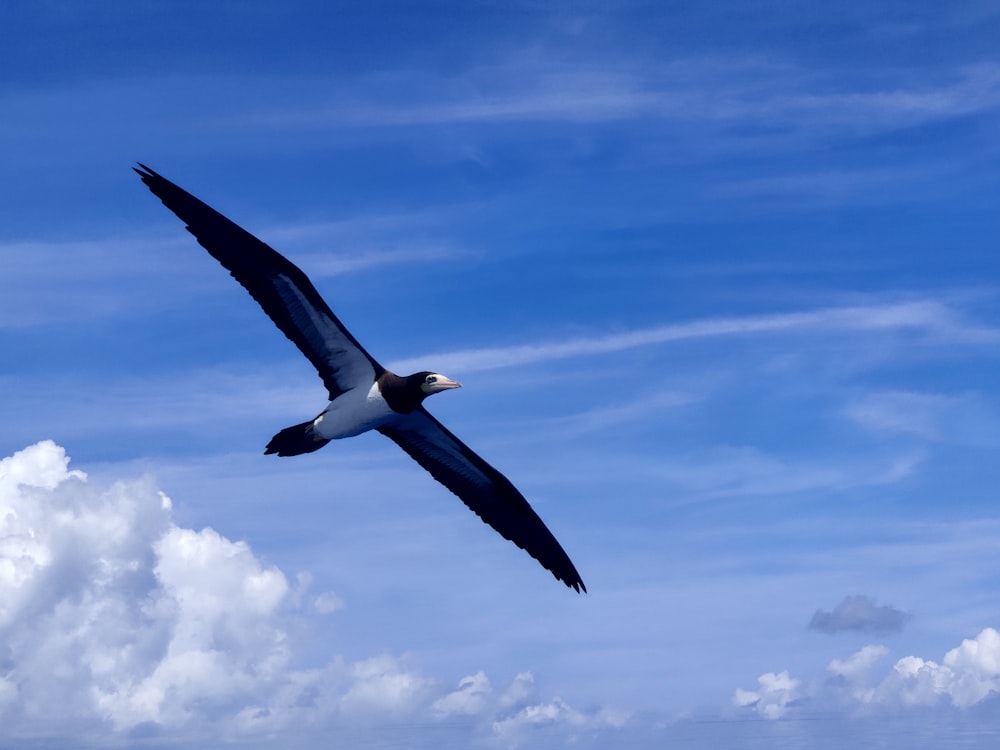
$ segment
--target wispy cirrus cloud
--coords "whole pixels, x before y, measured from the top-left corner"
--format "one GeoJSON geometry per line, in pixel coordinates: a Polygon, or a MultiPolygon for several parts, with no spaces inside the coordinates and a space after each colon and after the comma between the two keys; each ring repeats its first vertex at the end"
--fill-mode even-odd
{"type": "Polygon", "coordinates": [[[816,201],[834,201],[848,197],[865,196],[868,201],[876,202],[887,196],[887,189],[900,184],[921,183],[931,179],[939,179],[949,175],[951,170],[945,166],[923,165],[918,167],[912,166],[847,169],[843,168],[819,168],[806,172],[793,172],[731,181],[719,186],[717,192],[721,195],[742,198],[761,198],[794,195],[798,198],[810,198],[816,201]]]}
{"type": "Polygon", "coordinates": [[[470,250],[457,244],[448,237],[447,226],[453,223],[456,215],[474,211],[478,206],[462,205],[402,213],[363,214],[337,220],[305,221],[264,227],[256,231],[258,237],[287,254],[306,269],[311,277],[319,278],[361,271],[386,265],[448,260],[470,254],[470,250]]]}
{"type": "MultiPolygon", "coordinates": [[[[173,231],[159,230],[153,233],[78,240],[41,240],[0,242],[0,256],[5,259],[5,272],[0,280],[0,329],[44,324],[67,319],[79,320],[83,316],[108,319],[150,305],[155,298],[162,305],[178,296],[163,293],[162,282],[168,279],[177,291],[230,286],[233,282],[222,273],[211,273],[205,255],[177,221],[173,231]]],[[[386,217],[361,217],[341,222],[310,222],[266,227],[255,232],[264,242],[281,247],[315,279],[360,272],[386,266],[448,261],[469,254],[469,250],[436,233],[433,228],[414,229],[420,218],[386,217]]]]}
{"type": "Polygon", "coordinates": [[[651,473],[688,494],[705,499],[749,495],[769,495],[792,494],[894,484],[910,476],[921,463],[921,457],[914,455],[902,455],[885,458],[857,458],[847,461],[807,460],[791,460],[768,454],[752,447],[734,447],[722,446],[702,455],[665,458],[651,473]]]}
{"type": "Polygon", "coordinates": [[[1000,437],[1000,423],[994,406],[984,396],[974,393],[949,394],[908,391],[876,391],[852,402],[845,410],[847,417],[865,429],[878,433],[901,434],[932,442],[947,442],[967,445],[996,446],[1000,437]]]}
{"type": "Polygon", "coordinates": [[[431,362],[440,368],[467,372],[495,369],[583,356],[594,356],[641,347],[687,340],[815,331],[897,332],[908,331],[930,337],[948,337],[951,342],[983,343],[1000,340],[1000,330],[976,325],[964,320],[958,311],[932,299],[878,305],[829,307],[797,312],[735,317],[712,318],[635,330],[613,334],[546,343],[498,348],[484,348],[450,352],[441,352],[394,362],[392,366],[400,371],[417,370],[431,362]]]}
{"type": "Polygon", "coordinates": [[[119,434],[164,433],[173,430],[189,430],[213,422],[239,423],[245,420],[277,423],[293,415],[313,413],[325,393],[320,383],[305,368],[285,367],[273,364],[264,372],[246,372],[209,369],[127,377],[84,384],[80,377],[53,376],[44,388],[38,388],[23,400],[8,407],[6,414],[8,432],[16,434],[21,430],[38,431],[38,414],[48,413],[55,393],[65,393],[84,388],[89,396],[66,403],[62,411],[64,422],[58,429],[61,439],[86,439],[112,431],[119,434]]]}
{"type": "Polygon", "coordinates": [[[1000,67],[987,64],[955,68],[936,82],[887,79],[855,83],[855,90],[845,90],[841,81],[835,89],[810,70],[760,59],[699,58],[654,65],[643,62],[583,65],[571,60],[550,60],[523,54],[506,63],[484,65],[452,77],[409,72],[381,74],[367,79],[364,86],[347,89],[328,82],[317,87],[328,93],[309,109],[287,107],[226,120],[229,126],[271,129],[298,129],[466,125],[525,122],[561,122],[582,124],[646,119],[714,125],[738,123],[743,127],[766,124],[825,133],[863,134],[961,116],[1000,107],[1000,67]]]}
{"type": "Polygon", "coordinates": [[[58,320],[113,316],[125,309],[142,305],[154,285],[152,280],[175,277],[188,267],[188,260],[182,250],[182,240],[140,235],[130,235],[106,238],[69,240],[25,240],[0,243],[0,257],[4,257],[5,271],[0,278],[0,329],[48,323],[58,320]]]}
{"type": "Polygon", "coordinates": [[[634,421],[648,419],[651,415],[696,403],[703,397],[696,394],[669,391],[649,395],[639,399],[606,407],[592,409],[579,413],[563,417],[557,417],[544,421],[543,429],[550,430],[563,437],[573,434],[581,434],[604,430],[634,421]]]}

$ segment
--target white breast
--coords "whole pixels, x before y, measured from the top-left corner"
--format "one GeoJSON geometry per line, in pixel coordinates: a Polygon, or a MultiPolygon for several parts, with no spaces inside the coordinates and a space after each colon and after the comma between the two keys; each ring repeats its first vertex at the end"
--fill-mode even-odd
{"type": "Polygon", "coordinates": [[[373,383],[367,394],[359,389],[353,389],[339,396],[327,408],[314,422],[314,430],[324,438],[335,439],[354,436],[383,425],[399,416],[391,410],[379,391],[377,383],[373,383]]]}

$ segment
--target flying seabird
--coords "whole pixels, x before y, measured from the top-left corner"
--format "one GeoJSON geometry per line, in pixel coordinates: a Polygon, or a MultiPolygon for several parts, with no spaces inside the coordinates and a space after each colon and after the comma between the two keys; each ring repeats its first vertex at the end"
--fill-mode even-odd
{"type": "Polygon", "coordinates": [[[316,418],[279,431],[267,445],[264,453],[290,456],[313,452],[335,439],[353,436],[374,429],[387,436],[501,535],[523,549],[560,580],[578,592],[587,588],[565,551],[514,485],[437,421],[421,404],[431,394],[460,387],[459,383],[439,373],[424,371],[401,378],[378,363],[357,341],[325,303],[305,274],[285,257],[195,197],[141,163],[136,171],[146,186],[185,223],[189,232],[253,297],[271,319],[316,368],[329,394],[330,403],[316,418]]]}

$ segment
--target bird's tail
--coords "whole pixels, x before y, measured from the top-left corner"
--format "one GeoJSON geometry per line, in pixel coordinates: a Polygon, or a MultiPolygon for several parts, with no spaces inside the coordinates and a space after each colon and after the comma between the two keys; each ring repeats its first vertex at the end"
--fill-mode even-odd
{"type": "Polygon", "coordinates": [[[313,429],[313,419],[309,421],[283,429],[274,435],[266,447],[265,454],[276,454],[280,457],[293,456],[313,452],[323,447],[330,440],[317,435],[313,429]]]}

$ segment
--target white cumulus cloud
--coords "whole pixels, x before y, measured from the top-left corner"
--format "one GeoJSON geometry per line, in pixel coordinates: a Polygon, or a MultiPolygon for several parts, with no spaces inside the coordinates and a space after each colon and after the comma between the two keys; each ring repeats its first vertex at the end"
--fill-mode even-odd
{"type": "Polygon", "coordinates": [[[462,678],[454,690],[411,668],[393,654],[309,665],[308,654],[298,653],[292,636],[312,614],[316,628],[328,628],[328,617],[345,605],[333,591],[305,597],[313,577],[306,571],[296,574],[294,586],[279,568],[263,563],[246,542],[231,540],[211,528],[196,530],[179,526],[172,517],[172,504],[148,476],[96,487],[83,472],[71,470],[64,449],[45,440],[0,461],[0,745],[31,735],[73,739],[84,744],[116,746],[136,735],[205,742],[232,741],[268,742],[268,738],[293,736],[309,744],[334,733],[351,747],[353,731],[406,731],[417,722],[463,734],[460,743],[518,745],[540,728],[560,734],[580,728],[617,727],[625,718],[600,710],[579,711],[560,699],[539,697],[532,674],[518,673],[505,688],[496,691],[483,671],[462,678]]]}
{"type": "Polygon", "coordinates": [[[830,673],[844,678],[850,681],[855,682],[865,677],[873,665],[888,655],[889,651],[887,647],[880,645],[868,645],[843,660],[837,659],[832,660],[827,668],[830,673]]]}
{"type": "Polygon", "coordinates": [[[787,672],[762,674],[758,679],[758,690],[736,689],[733,699],[734,705],[752,709],[766,719],[780,719],[794,710],[799,699],[811,709],[856,709],[885,714],[910,711],[921,708],[942,707],[960,710],[968,709],[1000,693],[1000,631],[986,627],[975,638],[963,640],[959,646],[948,651],[940,662],[913,655],[902,656],[883,675],[873,675],[875,666],[890,654],[884,645],[867,645],[844,659],[832,659],[827,668],[828,678],[805,680],[794,678],[787,672]]]}
{"type": "Polygon", "coordinates": [[[741,707],[752,707],[758,714],[768,719],[778,719],[785,715],[789,705],[800,696],[800,681],[791,677],[787,670],[780,673],[769,672],[762,675],[758,678],[758,690],[746,690],[738,688],[735,692],[733,699],[734,704],[741,707]]]}
{"type": "Polygon", "coordinates": [[[388,655],[381,655],[354,664],[351,669],[353,684],[341,700],[341,704],[347,713],[356,714],[376,713],[381,715],[392,714],[398,715],[414,708],[424,691],[430,688],[430,682],[416,673],[403,669],[396,659],[388,655]]]}
{"type": "Polygon", "coordinates": [[[171,519],[171,502],[147,479],[120,482],[108,488],[91,487],[84,472],[70,471],[64,449],[46,440],[0,461],[0,638],[8,647],[10,665],[0,685],[0,698],[22,727],[48,721],[99,720],[122,732],[146,723],[171,728],[223,714],[236,701],[245,700],[276,680],[287,665],[290,653],[276,615],[289,590],[285,576],[275,568],[262,566],[245,543],[231,541],[211,529],[197,531],[178,527],[171,519]]]}
{"type": "Polygon", "coordinates": [[[473,715],[481,713],[486,706],[492,694],[492,686],[484,672],[481,671],[473,675],[464,677],[459,683],[458,688],[434,702],[432,709],[436,716],[445,718],[456,715],[473,715]]]}
{"type": "Polygon", "coordinates": [[[914,656],[907,656],[897,661],[892,671],[877,688],[875,699],[886,702],[898,702],[908,706],[931,705],[944,701],[962,709],[977,704],[993,693],[1000,692],[1000,633],[992,628],[986,628],[973,639],[966,639],[957,647],[947,652],[940,663],[914,656]]]}

